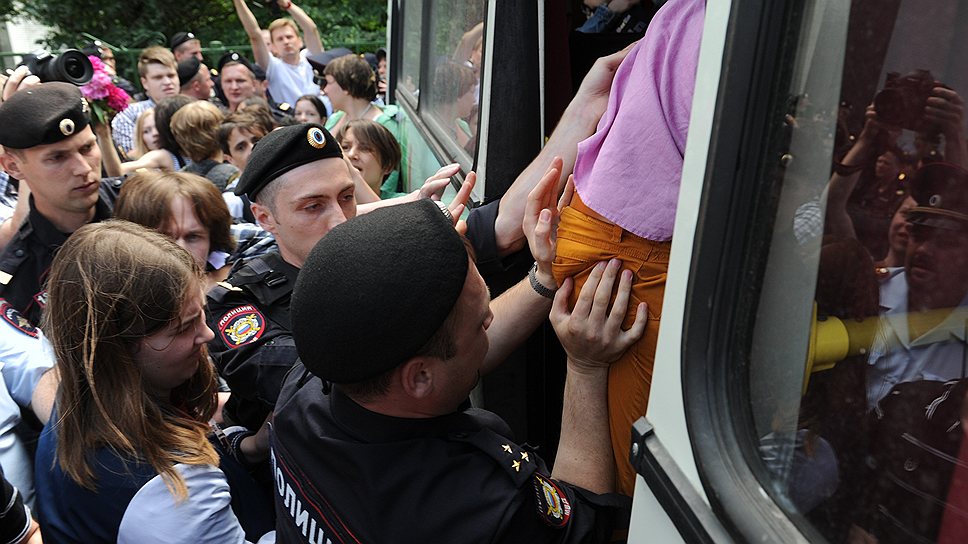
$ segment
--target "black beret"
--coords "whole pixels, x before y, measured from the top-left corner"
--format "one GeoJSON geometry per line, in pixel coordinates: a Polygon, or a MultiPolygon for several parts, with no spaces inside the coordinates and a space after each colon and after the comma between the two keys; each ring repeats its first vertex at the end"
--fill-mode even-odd
{"type": "Polygon", "coordinates": [[[311,123],[281,127],[271,132],[260,140],[253,148],[245,169],[234,191],[236,195],[246,195],[250,200],[254,201],[258,193],[270,182],[290,170],[315,161],[330,158],[343,158],[342,150],[332,135],[320,125],[311,123]]]}
{"type": "Polygon", "coordinates": [[[177,66],[177,74],[179,78],[180,85],[184,86],[185,85],[198,74],[201,66],[201,62],[196,57],[192,56],[180,61],[177,66]]]}
{"type": "Polygon", "coordinates": [[[189,41],[197,38],[193,33],[189,32],[179,32],[174,34],[170,41],[170,49],[173,50],[182,44],[189,41]]]}
{"type": "Polygon", "coordinates": [[[423,199],[416,202],[382,208],[357,217],[334,228],[315,245],[300,271],[291,300],[293,334],[298,354],[308,370],[320,378],[336,383],[358,383],[397,367],[415,355],[440,328],[450,314],[462,292],[468,270],[469,257],[461,238],[434,201],[423,199]],[[375,323],[392,324],[380,329],[378,342],[373,339],[375,323]]]}
{"type": "Polygon", "coordinates": [[[231,62],[239,63],[245,66],[254,73],[254,68],[252,63],[243,55],[235,51],[228,51],[220,57],[217,66],[217,68],[220,75],[225,65],[231,62]]]}
{"type": "Polygon", "coordinates": [[[50,82],[20,90],[0,105],[0,145],[14,149],[27,149],[39,145],[56,143],[76,134],[89,125],[89,106],[76,85],[60,82],[50,82]]]}
{"type": "Polygon", "coordinates": [[[320,75],[322,75],[325,68],[328,63],[337,58],[354,53],[349,49],[341,46],[340,48],[330,49],[317,54],[307,56],[307,60],[320,75]]]}
{"type": "Polygon", "coordinates": [[[911,223],[953,230],[960,230],[968,228],[968,171],[956,165],[942,162],[927,163],[916,172],[911,180],[911,196],[917,201],[917,206],[907,211],[907,218],[911,223]]]}

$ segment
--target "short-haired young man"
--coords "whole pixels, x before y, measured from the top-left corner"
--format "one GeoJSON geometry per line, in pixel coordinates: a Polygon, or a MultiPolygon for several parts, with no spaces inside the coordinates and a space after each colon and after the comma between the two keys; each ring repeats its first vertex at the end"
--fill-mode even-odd
{"type": "Polygon", "coordinates": [[[75,230],[88,223],[110,218],[121,179],[101,179],[101,154],[88,119],[89,106],[76,86],[56,82],[42,84],[17,92],[0,105],[0,143],[5,151],[0,156],[0,166],[12,176],[26,183],[32,189],[27,218],[0,255],[0,296],[34,325],[38,325],[47,300],[44,284],[54,253],[75,230]]]}
{"type": "Polygon", "coordinates": [[[278,0],[279,6],[291,15],[293,19],[283,18],[272,21],[268,28],[272,45],[278,56],[274,56],[263,40],[261,30],[256,19],[243,0],[233,0],[236,11],[250,40],[256,64],[265,69],[271,97],[275,102],[294,104],[299,97],[306,94],[319,95],[319,86],[315,84],[312,66],[301,53],[304,43],[299,34],[300,27],[306,39],[305,45],[309,55],[323,52],[323,46],[315,23],[303,10],[288,0],[278,0]]]}
{"type": "Polygon", "coordinates": [[[143,101],[132,104],[114,118],[111,125],[114,143],[126,153],[134,149],[134,129],[138,116],[144,111],[155,106],[157,102],[164,98],[177,95],[180,89],[175,58],[169,50],[160,46],[152,46],[143,50],[139,56],[138,63],[138,68],[141,84],[148,98],[143,101]]]}
{"type": "Polygon", "coordinates": [[[248,59],[239,53],[230,50],[220,58],[218,64],[219,84],[229,112],[235,112],[240,104],[247,99],[254,96],[264,96],[254,72],[254,68],[248,59]]]}
{"type": "Polygon", "coordinates": [[[195,58],[200,61],[204,60],[201,50],[201,42],[192,32],[178,32],[170,39],[170,48],[176,61],[179,62],[189,58],[195,58]]]}

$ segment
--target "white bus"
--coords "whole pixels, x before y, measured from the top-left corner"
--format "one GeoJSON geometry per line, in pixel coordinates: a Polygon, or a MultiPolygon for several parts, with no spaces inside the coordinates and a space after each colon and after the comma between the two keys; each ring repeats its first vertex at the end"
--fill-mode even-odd
{"type": "MultiPolygon", "coordinates": [[[[630,455],[638,471],[629,542],[924,542],[968,540],[968,509],[967,455],[961,457],[961,404],[966,384],[966,323],[958,302],[932,305],[924,301],[951,292],[968,302],[968,187],[962,102],[968,79],[968,2],[956,0],[716,0],[708,1],[650,401],[636,428],[630,455]],[[932,161],[944,165],[940,181],[921,170],[932,161]],[[931,245],[935,255],[912,258],[911,251],[931,245]],[[877,101],[877,121],[869,123],[868,105],[877,101]],[[905,216],[912,204],[925,213],[905,216]]],[[[473,199],[484,202],[501,196],[518,172],[535,156],[589,65],[589,53],[619,50],[635,34],[579,35],[573,30],[584,20],[580,2],[507,0],[389,0],[389,99],[407,113],[408,179],[421,181],[442,164],[455,162],[482,175],[473,199]],[[480,78],[477,109],[458,126],[443,117],[434,72],[441,59],[454,60],[462,41],[475,41],[479,31],[482,60],[469,59],[480,78]]],[[[500,372],[484,381],[477,402],[507,418],[518,435],[552,459],[560,410],[563,356],[546,327],[500,372]]],[[[510,264],[509,276],[522,277],[529,262],[510,264]]]]}

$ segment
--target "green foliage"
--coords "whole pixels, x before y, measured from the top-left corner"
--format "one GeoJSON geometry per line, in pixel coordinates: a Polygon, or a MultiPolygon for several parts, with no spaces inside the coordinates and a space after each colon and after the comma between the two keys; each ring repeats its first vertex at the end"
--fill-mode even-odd
{"type": "MultiPolygon", "coordinates": [[[[201,38],[206,48],[213,39],[228,45],[241,45],[249,43],[230,0],[175,1],[155,0],[100,0],[95,3],[88,0],[28,0],[20,6],[22,12],[55,29],[47,37],[47,45],[54,49],[81,45],[89,40],[84,37],[85,32],[119,48],[139,49],[152,44],[167,44],[167,38],[179,31],[190,30],[201,38]]],[[[316,22],[326,47],[364,43],[381,43],[385,42],[386,0],[308,0],[298,3],[316,22]]],[[[262,26],[266,26],[274,17],[261,3],[249,1],[250,7],[262,26]]],[[[7,12],[4,8],[10,6],[9,12],[13,12],[12,0],[0,0],[0,17],[7,12]]]]}

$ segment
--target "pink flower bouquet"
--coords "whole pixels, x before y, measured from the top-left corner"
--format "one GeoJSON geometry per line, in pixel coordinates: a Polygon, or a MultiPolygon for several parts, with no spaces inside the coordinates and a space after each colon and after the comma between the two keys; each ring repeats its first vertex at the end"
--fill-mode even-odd
{"type": "Polygon", "coordinates": [[[88,57],[94,67],[94,73],[90,82],[80,87],[83,96],[88,100],[93,116],[98,123],[105,124],[110,122],[116,114],[127,108],[130,102],[130,98],[127,93],[115,85],[111,75],[106,72],[104,65],[98,57],[92,55],[88,57]]]}

